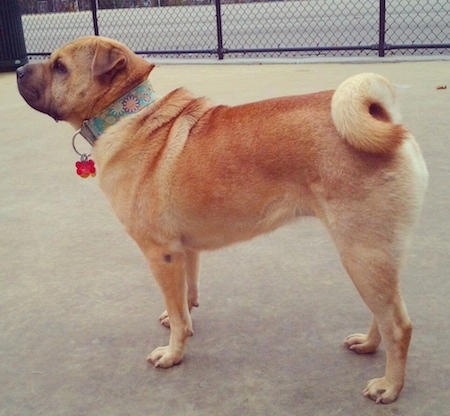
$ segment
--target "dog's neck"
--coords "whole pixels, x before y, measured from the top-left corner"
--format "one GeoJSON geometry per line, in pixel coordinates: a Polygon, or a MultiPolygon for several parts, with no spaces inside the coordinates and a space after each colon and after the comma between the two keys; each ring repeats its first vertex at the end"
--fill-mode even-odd
{"type": "Polygon", "coordinates": [[[135,114],[156,100],[156,96],[149,81],[147,80],[142,83],[122,96],[100,113],[88,120],[84,121],[79,133],[93,146],[95,142],[104,132],[107,128],[115,124],[125,117],[135,114]]]}

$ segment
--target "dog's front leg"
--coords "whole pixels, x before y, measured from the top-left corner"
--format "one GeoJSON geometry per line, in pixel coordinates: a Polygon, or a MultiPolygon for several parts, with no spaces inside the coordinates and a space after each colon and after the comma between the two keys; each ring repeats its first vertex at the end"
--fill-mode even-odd
{"type": "Polygon", "coordinates": [[[157,348],[147,356],[147,360],[153,363],[155,367],[167,368],[180,363],[183,359],[186,341],[188,337],[192,335],[192,323],[187,300],[186,255],[184,252],[173,252],[162,247],[154,246],[145,248],[145,254],[150,267],[159,286],[163,294],[168,314],[170,315],[170,326],[171,330],[170,334],[169,345],[157,348]]]}
{"type": "Polygon", "coordinates": [[[360,354],[368,354],[376,352],[381,342],[381,335],[378,328],[378,324],[374,316],[367,334],[354,334],[350,335],[345,339],[344,344],[350,350],[360,354]]]}
{"type": "MultiPolygon", "coordinates": [[[[199,253],[196,251],[186,250],[186,270],[188,289],[188,304],[189,310],[192,314],[192,309],[199,306],[198,297],[199,264],[199,253]]],[[[162,325],[167,326],[165,327],[170,328],[170,323],[169,314],[167,310],[166,310],[160,315],[159,319],[162,325]]]]}

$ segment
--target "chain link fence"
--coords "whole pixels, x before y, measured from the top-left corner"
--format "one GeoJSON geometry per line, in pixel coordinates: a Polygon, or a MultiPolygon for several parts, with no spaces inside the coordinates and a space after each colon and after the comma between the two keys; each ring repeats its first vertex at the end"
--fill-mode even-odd
{"type": "Polygon", "coordinates": [[[22,18],[28,55],[45,55],[68,41],[84,35],[97,34],[117,39],[139,53],[150,55],[197,58],[202,57],[277,57],[330,56],[441,55],[450,55],[450,2],[446,0],[381,0],[377,2],[356,0],[299,0],[265,1],[221,0],[20,0],[22,4],[22,18]]]}

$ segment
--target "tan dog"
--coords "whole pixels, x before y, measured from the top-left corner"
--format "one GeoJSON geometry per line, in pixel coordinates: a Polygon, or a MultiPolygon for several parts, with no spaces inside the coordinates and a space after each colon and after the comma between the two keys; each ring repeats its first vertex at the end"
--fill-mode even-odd
{"type": "MultiPolygon", "coordinates": [[[[141,248],[162,291],[167,309],[160,319],[171,331],[169,344],[154,350],[147,358],[157,367],[170,367],[182,361],[187,340],[192,333],[191,309],[198,304],[197,288],[199,251],[213,249],[265,233],[301,216],[314,215],[325,224],[338,248],[343,264],[374,317],[367,335],[351,335],[344,341],[350,350],[360,353],[373,353],[384,340],[387,356],[385,376],[369,382],[364,394],[377,402],[388,403],[396,399],[403,386],[411,325],[399,288],[399,277],[413,226],[418,217],[427,184],[427,171],[419,149],[412,135],[400,124],[392,87],[385,78],[373,74],[363,74],[347,79],[337,90],[270,100],[233,107],[213,106],[206,98],[197,98],[181,88],[145,106],[134,114],[115,121],[98,138],[83,134],[93,145],[93,158],[97,166],[100,185],[122,223],[141,248]]],[[[47,62],[26,65],[17,71],[20,93],[32,107],[59,120],[66,120],[77,129],[110,106],[112,113],[117,112],[117,100],[146,80],[153,67],[118,42],[98,37],[87,37],[73,42],[54,52],[47,62]]],[[[130,109],[130,102],[119,101],[119,106],[130,109]]]]}

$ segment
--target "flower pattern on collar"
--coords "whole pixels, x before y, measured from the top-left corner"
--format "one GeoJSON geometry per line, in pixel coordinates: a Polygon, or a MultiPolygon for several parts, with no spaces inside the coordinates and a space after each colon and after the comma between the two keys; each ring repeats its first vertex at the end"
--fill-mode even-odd
{"type": "Polygon", "coordinates": [[[134,89],[128,92],[111,105],[96,116],[92,118],[85,123],[96,137],[98,137],[110,126],[114,125],[123,118],[136,113],[156,100],[156,97],[149,81],[145,81],[134,89]]]}

